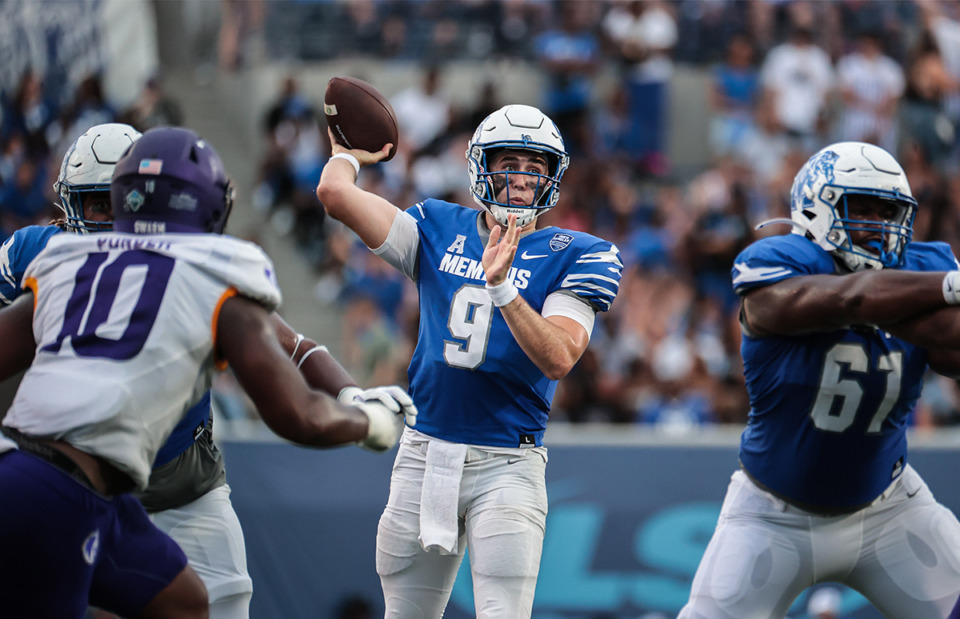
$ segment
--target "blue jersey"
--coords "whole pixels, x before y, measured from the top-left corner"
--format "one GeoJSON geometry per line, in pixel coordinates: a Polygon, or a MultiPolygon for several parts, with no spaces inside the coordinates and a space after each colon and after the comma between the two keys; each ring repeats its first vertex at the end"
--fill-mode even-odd
{"type": "MultiPolygon", "coordinates": [[[[906,425],[921,393],[927,363],[925,350],[868,325],[796,336],[753,336],[743,333],[741,350],[751,407],[748,425],[741,438],[740,461],[747,472],[764,486],[790,500],[813,507],[845,509],[873,501],[900,474],[907,460],[906,425]]],[[[738,256],[732,270],[734,290],[741,296],[754,289],[796,276],[837,273],[837,266],[831,255],[803,236],[792,234],[761,239],[748,247],[738,256]]],[[[943,243],[912,243],[907,246],[903,271],[946,271],[958,268],[949,246],[943,243]]]]}
{"type": "MultiPolygon", "coordinates": [[[[547,378],[518,345],[501,313],[493,305],[487,293],[481,259],[485,243],[480,234],[478,210],[436,200],[428,200],[407,210],[416,221],[419,234],[416,282],[420,297],[419,339],[409,367],[410,391],[420,411],[416,429],[431,436],[454,442],[503,447],[540,446],[557,381],[547,378]]],[[[539,314],[548,295],[560,291],[574,295],[599,311],[608,310],[618,290],[622,267],[618,249],[611,243],[585,233],[549,227],[521,236],[510,276],[525,301],[539,314]]]]}
{"type": "MultiPolygon", "coordinates": [[[[57,225],[48,226],[29,226],[16,230],[0,247],[0,306],[9,305],[24,290],[21,286],[23,275],[28,265],[46,246],[51,237],[63,231],[57,225]]],[[[171,461],[189,448],[204,430],[211,415],[210,395],[208,391],[182,418],[158,453],[153,466],[158,467],[171,461]]]]}

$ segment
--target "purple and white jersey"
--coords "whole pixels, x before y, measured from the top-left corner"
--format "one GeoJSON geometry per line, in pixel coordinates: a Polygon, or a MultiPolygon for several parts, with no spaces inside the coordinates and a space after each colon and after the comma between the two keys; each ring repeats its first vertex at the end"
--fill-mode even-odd
{"type": "Polygon", "coordinates": [[[55,235],[26,270],[23,285],[35,292],[33,327],[37,348],[35,361],[24,377],[4,424],[29,435],[65,440],[80,449],[103,458],[130,476],[140,489],[145,488],[156,454],[186,410],[209,388],[214,371],[221,366],[214,353],[218,314],[223,301],[236,294],[248,297],[273,310],[281,300],[271,261],[256,245],[229,237],[195,234],[144,236],[103,232],[96,235],[55,235]]]}

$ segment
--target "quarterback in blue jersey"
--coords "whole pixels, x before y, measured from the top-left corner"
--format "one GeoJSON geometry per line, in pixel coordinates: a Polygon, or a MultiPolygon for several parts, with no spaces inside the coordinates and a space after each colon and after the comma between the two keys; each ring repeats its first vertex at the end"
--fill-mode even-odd
{"type": "Polygon", "coordinates": [[[948,319],[958,322],[957,303],[958,263],[947,244],[911,242],[916,205],[901,165],[885,150],[865,143],[845,142],[828,146],[814,155],[795,177],[791,198],[791,234],[763,238],[743,250],[732,268],[733,287],[741,298],[742,356],[751,409],[740,447],[741,468],[732,477],[715,532],[702,559],[680,619],[764,619],[784,617],[797,595],[816,582],[839,581],[859,591],[888,618],[946,617],[960,593],[960,521],[939,503],[907,460],[906,426],[920,396],[926,368],[952,376],[960,376],[960,336],[938,342],[930,333],[948,319]]]}
{"type": "Polygon", "coordinates": [[[609,309],[618,291],[622,268],[618,249],[611,243],[585,233],[549,227],[537,230],[537,217],[557,203],[560,180],[570,161],[555,124],[538,109],[523,105],[509,105],[490,114],[475,131],[466,153],[472,194],[482,210],[430,199],[403,211],[386,200],[354,185],[360,167],[381,161],[390,148],[375,153],[346,149],[331,139],[334,155],[325,167],[316,193],[329,214],[355,231],[367,246],[412,279],[418,287],[420,314],[418,342],[409,367],[410,391],[420,412],[416,430],[406,428],[393,470],[390,496],[378,527],[376,563],[389,618],[442,616],[467,545],[469,549],[477,617],[530,617],[540,561],[547,507],[544,474],[547,457],[543,436],[557,381],[570,371],[588,345],[596,313],[609,309]]]}
{"type": "MultiPolygon", "coordinates": [[[[242,619],[248,616],[252,585],[247,569],[242,528],[230,501],[222,454],[213,441],[210,392],[205,392],[183,417],[157,454],[148,487],[136,495],[158,527],[171,535],[184,551],[207,588],[210,601],[210,616],[214,619],[242,619]]],[[[0,305],[10,305],[22,292],[23,275],[30,263],[46,246],[50,239],[64,231],[82,234],[112,230],[112,213],[109,189],[115,163],[141,134],[128,125],[111,123],[95,126],[80,136],[65,154],[55,188],[65,217],[51,226],[29,226],[18,230],[0,246],[0,305]]],[[[290,354],[311,386],[335,395],[341,393],[344,404],[356,399],[378,401],[394,409],[402,406],[408,417],[416,412],[408,395],[395,386],[361,390],[327,350],[297,333],[274,312],[271,317],[280,345],[290,354]]]]}

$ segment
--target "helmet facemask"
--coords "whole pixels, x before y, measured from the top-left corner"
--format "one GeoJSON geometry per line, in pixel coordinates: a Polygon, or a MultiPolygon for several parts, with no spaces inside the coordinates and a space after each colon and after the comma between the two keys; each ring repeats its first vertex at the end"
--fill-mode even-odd
{"type": "Polygon", "coordinates": [[[109,184],[72,187],[63,185],[59,181],[56,186],[61,199],[60,208],[64,211],[65,215],[63,222],[69,231],[84,234],[90,232],[94,233],[113,230],[113,221],[95,221],[88,219],[83,207],[84,197],[94,193],[102,193],[106,202],[110,202],[109,184]]]}
{"type": "Polygon", "coordinates": [[[912,226],[916,211],[915,201],[898,200],[871,193],[841,192],[840,188],[826,186],[823,191],[827,194],[834,192],[840,193],[840,198],[835,207],[836,216],[826,239],[836,246],[836,255],[851,270],[890,268],[900,266],[903,261],[905,246],[912,240],[912,226]],[[891,213],[881,219],[870,219],[854,216],[855,211],[851,209],[851,202],[871,198],[883,203],[891,213]],[[874,233],[880,238],[857,244],[853,237],[862,233],[874,233]]]}
{"type": "Polygon", "coordinates": [[[569,157],[554,123],[538,109],[523,105],[509,105],[491,114],[479,126],[470,142],[466,155],[474,199],[483,209],[491,213],[497,222],[506,227],[510,215],[516,215],[518,227],[526,226],[557,203],[561,178],[569,164],[569,157]],[[545,174],[521,170],[490,170],[502,151],[516,151],[521,154],[542,157],[547,165],[545,174]],[[516,189],[519,184],[531,191],[533,198],[526,204],[516,204],[516,189]]]}
{"type": "Polygon", "coordinates": [[[542,150],[509,149],[492,146],[487,148],[475,147],[476,155],[479,161],[474,195],[479,198],[482,206],[491,213],[500,224],[507,225],[509,215],[517,215],[517,226],[522,227],[530,223],[557,202],[560,180],[556,175],[559,159],[555,156],[546,156],[542,150]],[[499,156],[506,150],[515,151],[522,154],[543,156],[546,161],[546,174],[512,169],[508,170],[490,171],[499,156]],[[527,191],[517,189],[522,184],[528,192],[532,190],[533,199],[525,205],[517,204],[516,196],[527,191]]]}
{"type": "Polygon", "coordinates": [[[796,233],[805,235],[825,250],[851,271],[897,267],[903,264],[905,248],[912,238],[912,227],[917,205],[901,166],[889,153],[874,145],[857,142],[842,142],[826,147],[811,157],[796,176],[791,193],[791,217],[796,233]],[[873,233],[880,238],[863,244],[855,243],[853,236],[861,237],[863,233],[873,233]],[[867,210],[865,203],[873,203],[867,210]]]}

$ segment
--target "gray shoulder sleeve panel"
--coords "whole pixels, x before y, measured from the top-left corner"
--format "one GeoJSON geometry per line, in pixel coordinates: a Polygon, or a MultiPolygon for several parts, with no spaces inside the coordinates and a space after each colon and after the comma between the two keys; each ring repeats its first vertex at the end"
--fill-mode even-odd
{"type": "Polygon", "coordinates": [[[380,247],[372,249],[373,253],[383,258],[390,264],[399,270],[411,280],[416,281],[419,238],[419,231],[415,218],[402,210],[395,218],[386,240],[380,247]]]}

